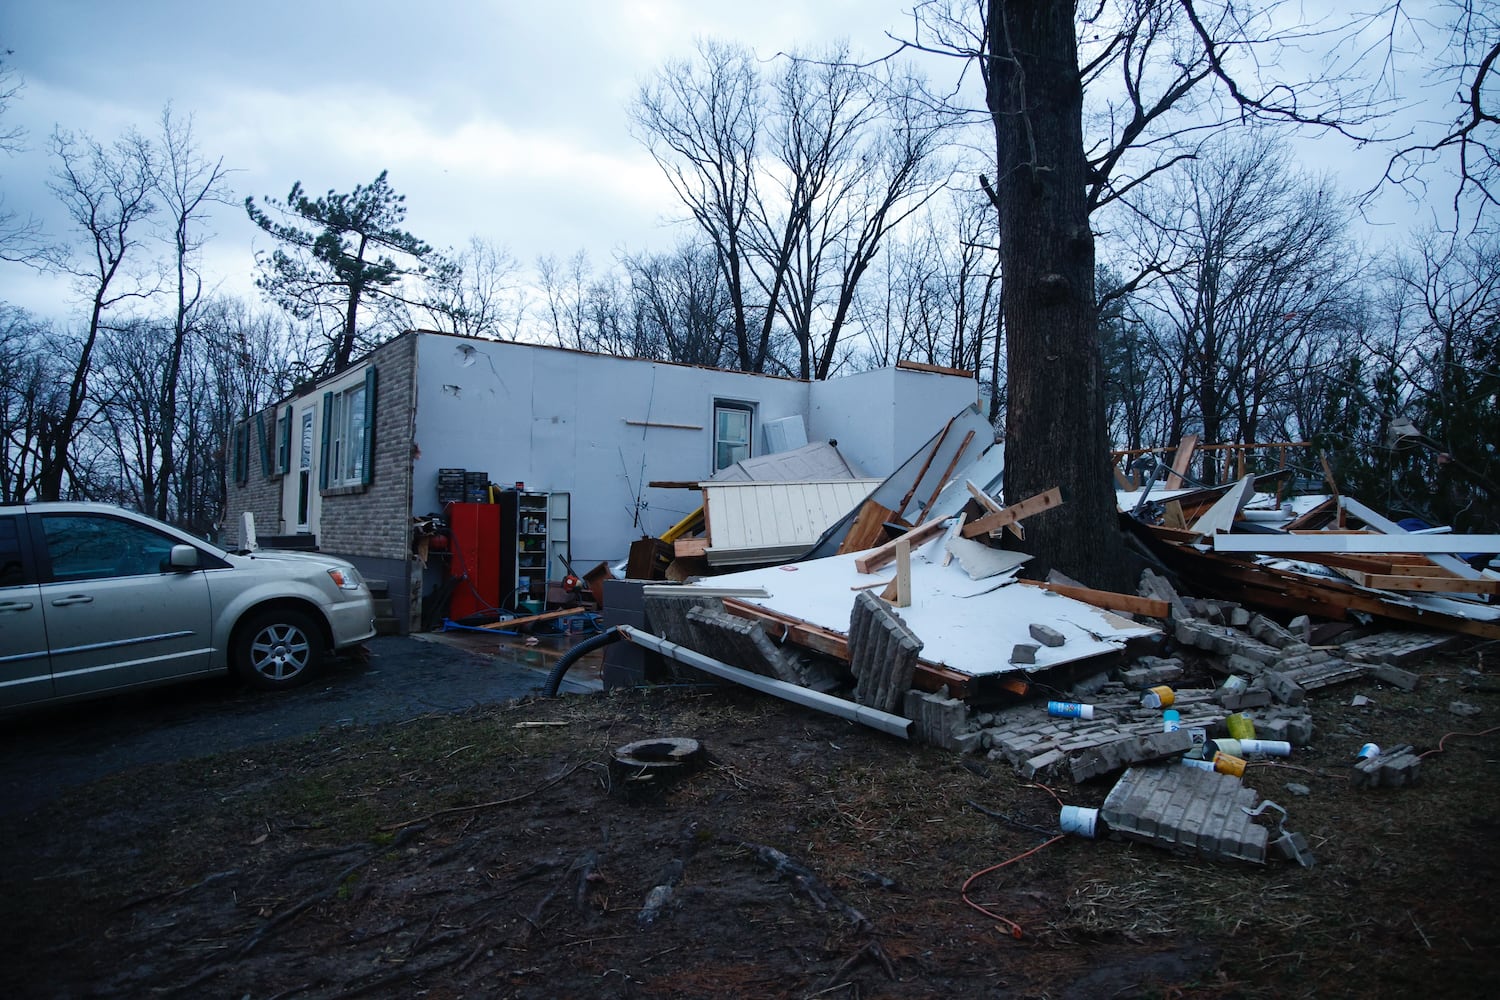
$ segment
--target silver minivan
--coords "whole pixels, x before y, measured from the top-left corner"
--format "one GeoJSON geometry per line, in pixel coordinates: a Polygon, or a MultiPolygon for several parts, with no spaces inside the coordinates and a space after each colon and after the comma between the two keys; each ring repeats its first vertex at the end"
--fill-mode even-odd
{"type": "Polygon", "coordinates": [[[232,554],[154,519],[106,503],[50,502],[0,506],[0,709],[83,698],[234,670],[254,685],[270,689],[296,686],[316,670],[327,652],[359,644],[374,635],[374,605],[369,589],[349,562],[311,552],[266,550],[232,554]]]}

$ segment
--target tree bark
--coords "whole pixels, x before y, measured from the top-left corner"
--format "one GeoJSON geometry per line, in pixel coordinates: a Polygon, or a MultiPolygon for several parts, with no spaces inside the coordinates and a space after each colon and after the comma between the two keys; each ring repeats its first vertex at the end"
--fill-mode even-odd
{"type": "Polygon", "coordinates": [[[999,212],[1008,366],[1005,492],[1008,503],[1060,486],[1066,503],[1027,524],[1026,546],[1040,563],[1105,589],[1129,589],[1130,579],[1110,470],[1094,283],[1095,249],[1088,216],[1088,171],[1082,136],[1082,92],[1077,55],[1074,3],[1064,0],[989,0],[987,98],[997,140],[997,179],[991,193],[999,212]]]}

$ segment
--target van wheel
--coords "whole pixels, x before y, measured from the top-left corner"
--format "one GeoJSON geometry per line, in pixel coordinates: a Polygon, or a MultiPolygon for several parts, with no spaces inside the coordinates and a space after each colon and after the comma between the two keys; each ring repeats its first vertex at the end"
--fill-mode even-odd
{"type": "Polygon", "coordinates": [[[294,687],[306,681],[321,665],[324,653],[320,632],[307,614],[293,609],[278,609],[257,613],[240,628],[232,657],[235,668],[246,681],[260,688],[271,690],[294,687]]]}

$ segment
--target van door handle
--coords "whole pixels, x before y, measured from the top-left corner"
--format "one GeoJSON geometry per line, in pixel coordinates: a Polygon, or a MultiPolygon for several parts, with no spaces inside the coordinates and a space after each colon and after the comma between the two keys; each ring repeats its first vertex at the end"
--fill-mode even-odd
{"type": "Polygon", "coordinates": [[[17,612],[28,611],[32,609],[34,605],[30,602],[24,602],[9,601],[5,602],[0,602],[0,613],[9,612],[17,612]]]}
{"type": "Polygon", "coordinates": [[[57,599],[51,602],[54,607],[65,607],[74,605],[92,603],[93,599],[90,595],[70,595],[70,596],[57,599]]]}

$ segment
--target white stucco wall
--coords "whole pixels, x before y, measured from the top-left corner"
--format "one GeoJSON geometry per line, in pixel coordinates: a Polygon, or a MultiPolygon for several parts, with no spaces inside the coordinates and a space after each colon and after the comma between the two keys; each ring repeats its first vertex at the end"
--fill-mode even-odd
{"type": "Polygon", "coordinates": [[[809,440],[837,439],[839,450],[860,468],[863,475],[881,479],[889,475],[952,417],[977,399],[977,384],[973,379],[939,373],[890,368],[870,371],[810,384],[809,440]]]}
{"type": "Polygon", "coordinates": [[[696,481],[712,474],[713,408],[716,398],[755,405],[755,454],[763,453],[762,423],[789,415],[807,416],[808,384],[796,381],[541,347],[423,334],[418,344],[413,513],[437,512],[437,470],[454,466],[487,473],[495,483],[526,482],[527,488],[571,493],[572,560],[581,571],[601,560],[623,559],[633,538],[662,533],[700,503],[698,492],[645,487],[649,481],[696,481]]]}

